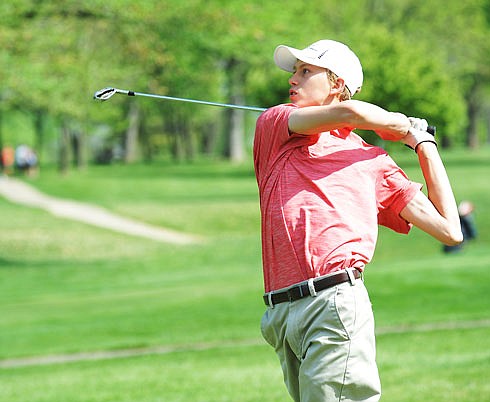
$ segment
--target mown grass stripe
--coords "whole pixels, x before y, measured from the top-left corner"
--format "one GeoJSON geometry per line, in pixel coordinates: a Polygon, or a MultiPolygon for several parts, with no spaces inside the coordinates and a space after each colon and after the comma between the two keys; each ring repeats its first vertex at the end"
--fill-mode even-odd
{"type": "MultiPolygon", "coordinates": [[[[181,345],[154,346],[154,347],[99,351],[43,356],[38,356],[0,360],[0,368],[6,369],[11,368],[71,363],[76,362],[138,357],[149,355],[159,355],[180,352],[191,352],[214,349],[234,348],[243,347],[251,347],[264,345],[263,339],[246,339],[226,342],[221,341],[217,342],[209,342],[181,345]]],[[[490,327],[490,319],[447,322],[437,322],[421,324],[392,326],[379,328],[375,331],[377,335],[383,335],[419,333],[438,331],[452,331],[454,330],[486,328],[490,327]]]]}

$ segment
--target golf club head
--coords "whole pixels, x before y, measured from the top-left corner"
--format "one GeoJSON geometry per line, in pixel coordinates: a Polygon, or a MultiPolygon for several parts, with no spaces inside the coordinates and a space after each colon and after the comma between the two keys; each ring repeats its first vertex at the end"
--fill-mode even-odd
{"type": "Polygon", "coordinates": [[[95,92],[94,97],[94,99],[101,101],[105,101],[109,99],[117,92],[115,88],[109,87],[107,87],[95,92]]]}

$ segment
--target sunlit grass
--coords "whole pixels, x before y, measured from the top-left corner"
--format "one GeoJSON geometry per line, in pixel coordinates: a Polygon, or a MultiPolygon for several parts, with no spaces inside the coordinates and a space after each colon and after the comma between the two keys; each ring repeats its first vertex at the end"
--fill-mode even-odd
{"type": "MultiPolygon", "coordinates": [[[[233,166],[222,163],[205,162],[178,166],[167,164],[97,167],[59,177],[55,170],[45,169],[39,178],[28,181],[53,196],[76,199],[103,206],[112,211],[154,224],[205,236],[206,243],[188,246],[177,246],[121,234],[54,217],[44,211],[17,206],[0,199],[0,314],[0,362],[6,359],[166,346],[184,349],[180,352],[129,358],[0,369],[0,400],[15,402],[60,401],[281,401],[288,400],[274,352],[260,339],[259,320],[263,311],[258,197],[252,166],[233,166]]],[[[489,213],[490,197],[486,184],[490,168],[484,156],[447,154],[447,164],[458,200],[466,197],[475,203],[479,236],[456,255],[443,255],[440,244],[415,228],[408,237],[381,228],[378,248],[373,262],[367,268],[366,283],[371,295],[378,329],[378,357],[386,401],[472,401],[490,399],[490,390],[485,375],[490,369],[489,348],[490,328],[477,324],[490,319],[490,293],[489,213]]],[[[411,176],[420,181],[414,154],[401,155],[400,162],[411,176]]]]}

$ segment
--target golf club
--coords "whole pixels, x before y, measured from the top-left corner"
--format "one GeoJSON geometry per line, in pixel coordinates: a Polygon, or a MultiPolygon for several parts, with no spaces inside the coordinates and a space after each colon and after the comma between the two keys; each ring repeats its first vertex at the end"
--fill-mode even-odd
{"type": "Polygon", "coordinates": [[[175,97],[160,95],[136,92],[128,90],[124,90],[110,87],[108,87],[95,92],[94,99],[104,101],[110,99],[115,93],[130,96],[140,96],[154,98],[177,101],[199,104],[214,106],[237,109],[253,111],[262,112],[266,110],[266,108],[221,103],[198,100],[192,99],[175,97]]]}
{"type": "MultiPolygon", "coordinates": [[[[111,98],[115,93],[130,96],[139,96],[169,100],[185,102],[199,104],[222,107],[228,108],[262,112],[266,110],[266,108],[251,106],[238,105],[214,102],[191,99],[144,93],[110,87],[107,87],[95,92],[94,99],[101,101],[105,101],[111,98]]],[[[436,132],[436,126],[429,126],[426,131],[435,136],[436,132]]]]}

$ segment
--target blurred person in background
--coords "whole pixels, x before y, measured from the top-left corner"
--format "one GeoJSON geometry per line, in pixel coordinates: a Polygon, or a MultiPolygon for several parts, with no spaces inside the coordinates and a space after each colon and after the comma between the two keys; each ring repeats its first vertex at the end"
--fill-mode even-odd
{"type": "Polygon", "coordinates": [[[474,206],[472,202],[466,200],[462,200],[458,206],[458,211],[460,219],[462,234],[463,232],[463,242],[457,245],[444,245],[442,250],[446,253],[454,253],[462,250],[463,245],[468,241],[477,238],[477,232],[476,225],[473,212],[474,212],[474,206]]]}
{"type": "Polygon", "coordinates": [[[15,160],[15,152],[13,148],[9,146],[7,146],[2,149],[1,154],[1,158],[2,170],[4,174],[9,175],[13,173],[13,169],[15,160]]]}
{"type": "Polygon", "coordinates": [[[15,166],[16,170],[25,174],[28,176],[32,176],[37,173],[38,165],[38,159],[36,154],[33,149],[26,145],[22,144],[17,147],[15,151],[15,166]]]}

